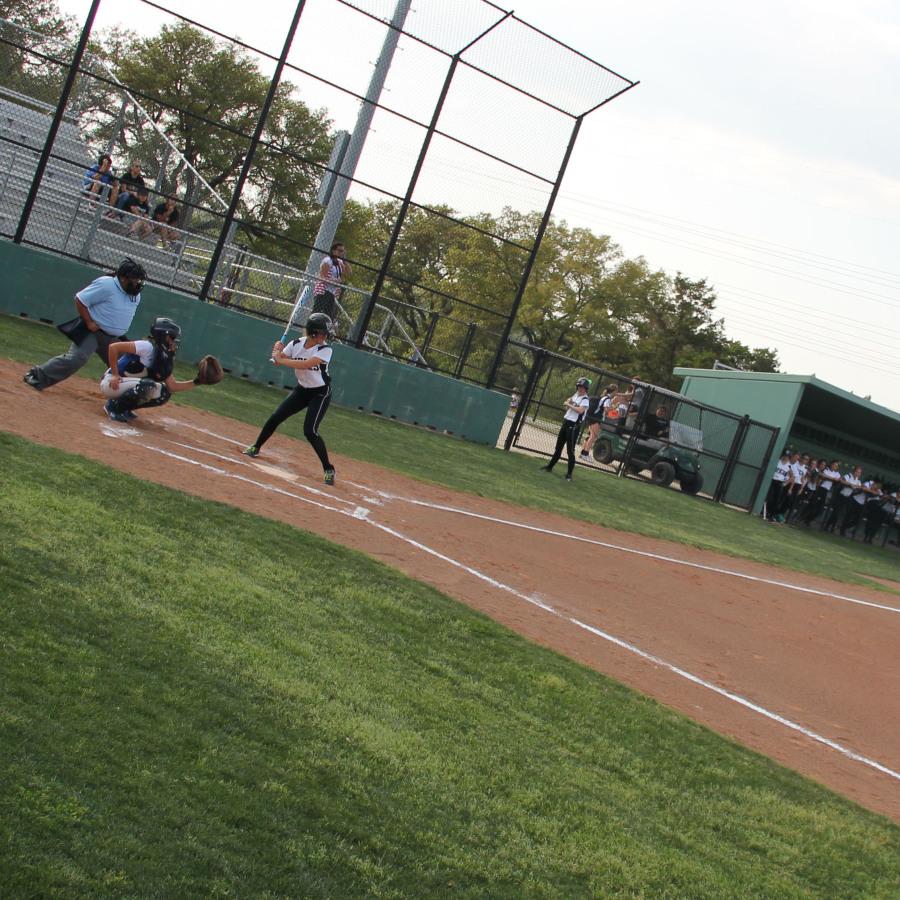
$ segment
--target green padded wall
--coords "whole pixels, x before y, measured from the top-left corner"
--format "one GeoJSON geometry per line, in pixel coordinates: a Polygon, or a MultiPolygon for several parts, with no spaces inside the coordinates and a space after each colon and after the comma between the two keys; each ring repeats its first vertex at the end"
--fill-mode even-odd
{"type": "MultiPolygon", "coordinates": [[[[338,344],[333,351],[334,403],[458,436],[477,443],[496,445],[510,403],[506,396],[384,357],[338,344]]],[[[135,338],[146,334],[153,317],[168,314],[184,328],[180,357],[193,362],[208,352],[217,356],[231,375],[284,388],[296,384],[292,371],[270,365],[268,358],[273,341],[279,337],[278,326],[151,285],[143,291],[142,302],[129,336],[135,338]]],[[[81,262],[0,240],[0,312],[55,323],[74,317],[74,292],[103,272],[81,262]]]]}

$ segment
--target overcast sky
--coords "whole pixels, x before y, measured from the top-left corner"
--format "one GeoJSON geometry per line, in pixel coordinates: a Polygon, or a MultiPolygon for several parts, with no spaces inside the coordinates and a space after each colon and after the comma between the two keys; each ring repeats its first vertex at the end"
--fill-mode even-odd
{"type": "MultiPolygon", "coordinates": [[[[580,0],[517,0],[515,14],[639,84],[586,119],[554,211],[559,218],[612,236],[629,256],[643,255],[651,266],[710,280],[729,335],[750,345],[777,348],[784,371],[816,376],[895,410],[900,410],[900,153],[900,4],[883,0],[859,0],[852,4],[818,0],[764,0],[740,6],[707,0],[644,0],[627,4],[580,0]]],[[[237,3],[220,0],[165,0],[167,5],[277,55],[294,7],[294,0],[259,0],[237,3]]],[[[138,0],[104,0],[99,25],[119,20],[139,30],[156,30],[160,17],[138,0]]],[[[341,70],[370,73],[373,42],[355,52],[340,41],[336,23],[323,46],[341,59],[341,70]]],[[[309,0],[300,28],[309,30],[295,47],[307,59],[322,42],[317,14],[339,7],[331,0],[309,0]]],[[[61,0],[61,7],[83,17],[88,0],[61,0]]],[[[394,155],[416,155],[417,137],[404,148],[391,136],[394,155]]],[[[451,9],[454,0],[414,0],[414,11],[434,2],[451,9]]],[[[368,0],[376,8],[392,9],[394,0],[368,0]]],[[[435,73],[423,73],[416,83],[429,84],[435,73]]],[[[400,64],[416,65],[412,52],[400,64]]],[[[374,137],[371,158],[379,157],[374,137]]],[[[352,119],[346,110],[334,117],[352,119]]]]}

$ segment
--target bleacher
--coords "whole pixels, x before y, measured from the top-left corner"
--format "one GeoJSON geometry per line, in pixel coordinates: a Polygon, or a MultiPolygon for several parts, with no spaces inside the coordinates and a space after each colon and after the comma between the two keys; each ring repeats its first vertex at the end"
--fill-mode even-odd
{"type": "MultiPolygon", "coordinates": [[[[179,239],[170,250],[156,245],[155,240],[139,240],[129,235],[130,217],[126,215],[121,223],[103,215],[111,210],[107,203],[93,203],[81,190],[84,172],[97,161],[97,155],[83,139],[75,122],[65,117],[60,125],[45,175],[40,185],[25,235],[27,242],[92,262],[103,268],[114,268],[125,254],[141,261],[153,275],[153,281],[194,293],[202,281],[216,242],[209,238],[179,230],[179,239]]],[[[53,107],[0,86],[0,234],[11,237],[15,232],[51,122],[53,107]]]]}
{"type": "MultiPolygon", "coordinates": [[[[64,116],[58,130],[48,165],[38,190],[25,233],[26,242],[92,263],[101,269],[114,270],[125,255],[144,264],[152,282],[196,295],[204,280],[215,246],[215,238],[177,228],[178,239],[167,248],[160,245],[156,231],[141,240],[129,232],[138,219],[126,213],[111,219],[112,207],[102,198],[98,203],[82,191],[84,172],[97,162],[99,153],[86,143],[75,120],[64,116]]],[[[52,119],[55,107],[0,85],[0,236],[9,238],[15,234],[52,119]]],[[[255,255],[230,243],[225,247],[210,298],[257,316],[285,322],[297,297],[305,291],[311,300],[314,277],[296,267],[255,255]]],[[[395,314],[380,303],[362,344],[376,351],[392,352],[388,337],[401,348],[392,351],[404,359],[411,351],[421,356],[417,346],[395,314]]],[[[338,306],[338,327],[348,333],[368,292],[346,287],[343,302],[352,301],[351,307],[338,306]]],[[[151,195],[151,210],[161,198],[151,195]]]]}

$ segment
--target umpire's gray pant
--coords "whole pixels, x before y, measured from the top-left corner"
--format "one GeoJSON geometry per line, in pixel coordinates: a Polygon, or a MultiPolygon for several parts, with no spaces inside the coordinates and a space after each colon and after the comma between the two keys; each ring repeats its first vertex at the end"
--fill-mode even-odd
{"type": "Polygon", "coordinates": [[[41,390],[52,386],[74,374],[87,363],[92,353],[96,352],[103,362],[108,366],[108,349],[110,344],[119,339],[100,331],[89,333],[80,344],[72,343],[66,353],[53,357],[41,365],[32,367],[31,371],[41,390]]]}

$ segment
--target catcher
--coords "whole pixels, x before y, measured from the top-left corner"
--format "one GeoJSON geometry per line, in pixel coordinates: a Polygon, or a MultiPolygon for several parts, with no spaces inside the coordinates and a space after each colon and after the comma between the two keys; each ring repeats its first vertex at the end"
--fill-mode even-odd
{"type": "Polygon", "coordinates": [[[115,342],[109,346],[109,368],[101,379],[100,390],[107,399],[104,410],[109,418],[118,422],[129,422],[136,418],[134,409],[160,406],[167,403],[173,393],[192,389],[199,384],[217,384],[223,377],[222,366],[214,356],[205,356],[199,363],[197,376],[192,381],[176,381],[173,376],[174,364],[182,329],[172,319],[161,317],[154,320],[147,340],[115,342]]]}

